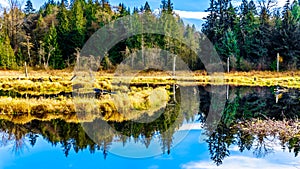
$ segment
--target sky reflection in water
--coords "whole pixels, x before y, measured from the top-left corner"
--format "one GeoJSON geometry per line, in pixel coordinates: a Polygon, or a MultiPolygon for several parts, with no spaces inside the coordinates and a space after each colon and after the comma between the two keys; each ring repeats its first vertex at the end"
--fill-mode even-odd
{"type": "MultiPolygon", "coordinates": [[[[27,145],[20,154],[14,154],[12,145],[0,149],[1,158],[0,163],[0,168],[6,169],[23,168],[37,168],[41,169],[66,168],[73,168],[77,169],[86,168],[99,168],[103,169],[110,168],[146,168],[150,169],[167,168],[181,168],[185,169],[206,168],[271,168],[275,169],[284,168],[288,169],[296,168],[300,168],[300,157],[294,157],[294,153],[284,152],[279,144],[274,144],[273,148],[274,152],[265,156],[264,158],[258,158],[253,154],[253,150],[247,151],[240,153],[237,146],[234,145],[230,147],[230,156],[224,159],[223,164],[218,167],[213,163],[209,157],[208,147],[206,142],[201,142],[200,134],[201,136],[201,130],[191,130],[186,138],[180,143],[173,148],[170,155],[164,154],[149,158],[138,159],[122,157],[109,153],[106,159],[103,158],[102,151],[98,151],[94,154],[90,154],[88,150],[81,151],[77,154],[72,150],[67,158],[65,157],[59,143],[57,146],[53,146],[40,136],[39,137],[35,146],[31,147],[27,141],[27,145]]],[[[138,152],[141,148],[141,145],[133,143],[128,143],[128,147],[139,147],[134,150],[138,152]]],[[[120,143],[113,143],[112,149],[119,148],[121,152],[124,147],[117,145],[120,143]]],[[[148,151],[157,151],[152,149],[157,146],[150,146],[148,151]]],[[[158,143],[151,142],[151,144],[156,144],[158,143]]]]}
{"type": "MultiPolygon", "coordinates": [[[[2,135],[7,133],[0,132],[0,169],[20,169],[25,168],[50,169],[73,168],[77,169],[86,168],[112,169],[117,168],[138,168],[147,169],[170,168],[174,169],[179,168],[185,169],[210,168],[244,168],[248,169],[257,168],[266,168],[279,169],[284,168],[291,169],[300,168],[300,156],[295,157],[299,150],[299,140],[294,140],[295,144],[288,144],[284,142],[287,149],[283,150],[279,140],[271,137],[263,138],[262,143],[257,143],[256,136],[248,137],[247,133],[240,133],[226,127],[217,130],[216,136],[210,137],[211,145],[205,140],[209,139],[202,134],[203,131],[199,122],[191,128],[194,128],[187,133],[190,124],[185,124],[180,128],[179,132],[175,133],[172,140],[174,146],[169,153],[162,154],[162,141],[159,136],[154,135],[147,150],[145,144],[140,142],[136,143],[132,137],[130,142],[126,141],[125,148],[122,142],[114,140],[108,149],[108,154],[105,160],[102,150],[96,150],[94,154],[91,154],[89,148],[85,149],[85,145],[91,145],[91,141],[84,137],[81,137],[83,133],[80,129],[80,124],[72,124],[60,120],[48,122],[34,121],[25,125],[16,124],[3,120],[1,132],[6,130],[14,136],[22,134],[26,135],[31,132],[39,136],[33,147],[30,144],[28,137],[22,138],[26,140],[19,151],[15,151],[14,146],[17,142],[11,138],[5,146],[5,138],[10,138],[8,135],[2,135]],[[61,141],[75,142],[80,149],[77,154],[71,146],[68,157],[65,156],[63,144],[57,143],[61,141]],[[136,155],[140,157],[146,154],[158,154],[157,156],[144,158],[127,158],[136,155]],[[254,148],[265,146],[269,148],[267,154],[265,150],[259,153],[254,148]],[[211,158],[215,157],[221,160],[222,164],[218,167],[211,158]],[[243,152],[239,152],[240,147],[237,141],[242,141],[243,152]],[[209,146],[213,147],[213,155],[209,150],[209,146]],[[222,156],[222,154],[226,154],[227,148],[231,154],[222,156]],[[246,149],[250,142],[251,150],[246,149]],[[187,134],[186,138],[181,136],[187,134]],[[54,123],[58,128],[53,127],[54,123]],[[184,138],[182,141],[177,139],[184,138]],[[52,145],[57,142],[56,146],[52,145]]],[[[250,111],[249,118],[256,117],[257,111],[266,113],[270,118],[277,117],[279,120],[282,111],[286,117],[292,118],[299,113],[299,98],[300,94],[298,90],[291,90],[287,93],[283,93],[277,104],[275,101],[274,90],[270,88],[237,88],[231,87],[227,108],[238,103],[238,107],[237,116],[246,109],[250,111]]],[[[201,111],[205,112],[209,106],[209,88],[200,87],[201,101],[201,111]]],[[[142,133],[146,131],[157,131],[153,126],[143,127],[136,124],[135,128],[142,133]]],[[[126,133],[129,125],[126,123],[112,125],[121,132],[126,133]]],[[[174,114],[171,109],[167,113],[174,114]]]]}

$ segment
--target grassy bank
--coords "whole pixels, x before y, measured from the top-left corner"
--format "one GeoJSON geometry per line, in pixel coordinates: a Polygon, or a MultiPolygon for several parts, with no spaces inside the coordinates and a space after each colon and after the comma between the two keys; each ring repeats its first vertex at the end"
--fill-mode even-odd
{"type": "MultiPolygon", "coordinates": [[[[252,72],[242,72],[220,73],[216,73],[209,75],[205,72],[177,72],[176,76],[172,76],[170,72],[160,72],[142,73],[123,76],[115,76],[114,74],[105,72],[98,72],[94,74],[96,80],[93,85],[93,87],[101,88],[111,90],[109,89],[115,88],[120,85],[139,85],[143,84],[152,85],[169,85],[174,83],[185,86],[204,85],[212,84],[213,85],[228,85],[251,86],[280,86],[290,88],[300,88],[300,71],[290,72],[264,72],[254,71],[252,72]]],[[[43,93],[50,92],[54,93],[60,91],[71,92],[73,83],[71,80],[73,73],[71,72],[59,71],[52,71],[42,72],[44,71],[31,72],[29,77],[25,78],[22,72],[7,71],[1,72],[0,81],[0,89],[6,90],[25,91],[35,91],[43,93]]]]}
{"type": "Polygon", "coordinates": [[[101,118],[107,121],[115,121],[119,122],[129,120],[137,119],[145,114],[149,116],[154,115],[157,111],[166,106],[169,99],[169,96],[166,90],[163,88],[152,89],[150,88],[146,90],[138,92],[132,92],[127,95],[123,93],[118,93],[114,95],[107,95],[100,99],[88,98],[77,98],[69,99],[71,98],[60,97],[53,99],[29,99],[15,98],[13,99],[9,97],[0,97],[0,118],[18,123],[24,124],[36,119],[44,121],[55,119],[63,119],[69,122],[79,122],[92,121],[96,118],[101,118]]]}

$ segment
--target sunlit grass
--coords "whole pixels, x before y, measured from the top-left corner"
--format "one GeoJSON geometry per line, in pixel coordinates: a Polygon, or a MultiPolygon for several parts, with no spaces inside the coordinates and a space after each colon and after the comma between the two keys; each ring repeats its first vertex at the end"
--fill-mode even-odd
{"type": "Polygon", "coordinates": [[[48,121],[54,119],[63,119],[69,122],[79,122],[92,121],[97,118],[101,118],[107,121],[115,121],[120,122],[128,120],[136,119],[145,114],[152,116],[157,111],[166,106],[169,99],[167,91],[163,88],[154,89],[150,88],[139,92],[123,93],[118,93],[114,95],[106,95],[100,99],[79,97],[72,98],[66,98],[62,96],[52,99],[47,99],[43,98],[37,99],[30,98],[26,99],[20,98],[0,97],[0,119],[4,119],[12,121],[16,123],[20,123],[24,124],[36,119],[44,121],[48,121]]]}
{"type": "MultiPolygon", "coordinates": [[[[161,72],[141,73],[137,75],[115,76],[112,74],[101,72],[94,73],[94,82],[88,81],[84,84],[92,84],[94,88],[99,88],[107,90],[123,90],[122,85],[142,85],[140,84],[149,85],[170,85],[175,83],[183,86],[206,85],[210,84],[215,85],[222,85],[257,86],[279,86],[291,88],[300,88],[300,71],[290,72],[272,72],[268,71],[262,72],[259,71],[245,72],[217,73],[209,74],[205,72],[182,72],[178,71],[175,76],[171,76],[172,72],[167,72],[163,73],[161,72]]],[[[30,78],[25,78],[22,72],[4,72],[0,77],[0,89],[7,90],[14,90],[18,92],[30,91],[33,92],[39,92],[43,94],[51,92],[53,93],[62,92],[72,92],[74,82],[70,81],[73,75],[73,72],[56,71],[40,72],[31,72],[30,78]],[[49,77],[51,78],[52,82],[50,82],[49,77]]],[[[81,77],[85,80],[91,80],[87,78],[81,77]]]]}

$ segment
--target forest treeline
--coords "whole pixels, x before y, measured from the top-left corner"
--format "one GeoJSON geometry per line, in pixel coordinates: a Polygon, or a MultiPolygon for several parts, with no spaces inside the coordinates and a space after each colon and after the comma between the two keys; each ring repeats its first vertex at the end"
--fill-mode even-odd
{"type": "Polygon", "coordinates": [[[243,0],[240,6],[234,7],[230,0],[210,0],[210,7],[206,10],[210,14],[206,17],[206,21],[203,25],[202,32],[211,40],[222,59],[224,62],[229,56],[231,59],[231,66],[238,70],[249,70],[253,69],[258,70],[276,70],[277,54],[278,52],[280,55],[281,69],[288,70],[292,70],[299,69],[300,65],[300,8],[298,0],[290,1],[292,0],[287,0],[283,8],[279,8],[276,0],[262,0],[252,1],[243,0]]]}
{"type": "Polygon", "coordinates": [[[32,67],[47,69],[61,69],[75,66],[76,57],[87,40],[98,30],[109,23],[119,18],[130,15],[138,17],[143,14],[148,14],[153,20],[163,18],[166,14],[174,17],[162,23],[166,25],[166,32],[176,32],[176,39],[167,36],[152,34],[135,35],[118,43],[105,55],[100,68],[105,69],[114,69],[123,60],[131,54],[145,48],[157,48],[169,51],[180,56],[187,64],[191,70],[200,70],[205,68],[198,56],[206,54],[202,51],[206,37],[212,42],[225,66],[229,56],[231,70],[239,70],[243,71],[254,70],[276,70],[276,54],[280,52],[281,70],[289,70],[300,69],[300,8],[298,0],[292,1],[288,0],[283,8],[278,8],[274,0],[265,0],[251,1],[243,0],[241,6],[233,6],[230,0],[210,0],[210,6],[207,10],[208,14],[200,32],[194,25],[185,25],[179,15],[174,12],[172,0],[163,0],[159,12],[153,10],[147,2],[141,7],[128,8],[122,3],[113,7],[107,0],[73,0],[69,2],[65,0],[59,1],[49,0],[39,9],[34,9],[31,1],[27,0],[23,9],[19,0],[9,0],[9,6],[3,9],[0,19],[0,69],[19,69],[26,63],[32,67]],[[185,39],[188,44],[182,44],[181,39],[185,39]]]}

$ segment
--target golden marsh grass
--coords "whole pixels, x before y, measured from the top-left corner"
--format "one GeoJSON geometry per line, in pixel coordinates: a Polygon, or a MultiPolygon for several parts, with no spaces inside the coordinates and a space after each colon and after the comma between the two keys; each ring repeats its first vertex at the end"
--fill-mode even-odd
{"type": "MultiPolygon", "coordinates": [[[[93,87],[109,90],[113,89],[118,90],[118,89],[122,90],[122,86],[119,86],[120,82],[124,85],[158,85],[168,85],[176,83],[183,86],[206,85],[210,84],[215,85],[263,86],[280,86],[290,88],[300,88],[300,71],[286,72],[276,72],[266,71],[264,72],[256,71],[250,72],[242,72],[220,73],[216,73],[209,75],[205,72],[178,72],[174,77],[170,75],[171,73],[154,72],[148,73],[141,73],[136,76],[113,76],[115,75],[104,72],[99,72],[95,73],[95,79],[93,83],[93,87]],[[130,84],[123,84],[127,81],[130,84]]],[[[44,72],[40,71],[31,73],[29,78],[22,77],[22,72],[12,72],[1,73],[0,80],[0,89],[5,90],[14,90],[20,92],[28,91],[35,92],[40,92],[41,94],[63,92],[72,92],[72,88],[73,82],[70,80],[74,73],[61,71],[52,71],[44,72]],[[48,81],[51,76],[52,82],[48,81]],[[39,82],[42,77],[43,81],[39,82]]]]}
{"type": "Polygon", "coordinates": [[[69,122],[79,122],[92,121],[97,118],[101,118],[107,121],[115,121],[120,122],[128,120],[136,119],[145,114],[152,116],[157,111],[165,107],[169,99],[169,96],[167,92],[164,88],[158,88],[154,89],[150,88],[139,92],[133,92],[128,94],[120,93],[120,92],[114,95],[107,95],[100,99],[76,97],[72,99],[70,98],[60,97],[53,99],[43,99],[45,98],[36,99],[30,98],[26,99],[20,98],[0,97],[0,119],[4,119],[12,121],[16,123],[20,123],[24,124],[36,119],[44,121],[48,121],[54,119],[63,119],[69,122]]]}

